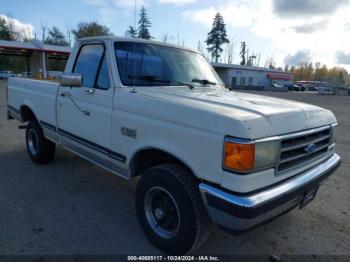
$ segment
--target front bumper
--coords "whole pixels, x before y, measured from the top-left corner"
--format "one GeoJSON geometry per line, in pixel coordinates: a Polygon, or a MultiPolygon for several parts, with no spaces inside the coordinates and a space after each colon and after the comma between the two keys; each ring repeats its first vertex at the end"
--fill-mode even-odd
{"type": "Polygon", "coordinates": [[[206,206],[211,219],[217,224],[226,228],[236,231],[244,231],[256,226],[284,213],[301,204],[306,193],[319,185],[338,168],[341,162],[339,155],[335,154],[332,157],[315,167],[299,175],[295,176],[272,187],[256,193],[246,194],[236,194],[223,189],[202,182],[199,186],[202,198],[206,206]]]}

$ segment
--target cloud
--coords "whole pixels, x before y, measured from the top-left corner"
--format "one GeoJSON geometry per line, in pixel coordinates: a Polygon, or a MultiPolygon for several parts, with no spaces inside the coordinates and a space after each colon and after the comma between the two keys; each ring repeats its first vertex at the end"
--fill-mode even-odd
{"type": "Polygon", "coordinates": [[[115,6],[125,8],[131,9],[129,8],[134,8],[135,4],[135,1],[133,0],[114,0],[114,2],[115,6]]]}
{"type": "Polygon", "coordinates": [[[105,24],[109,26],[112,26],[116,16],[119,14],[120,17],[121,13],[123,16],[127,16],[130,14],[130,10],[134,7],[134,1],[130,0],[85,0],[85,4],[96,7],[100,15],[100,20],[105,24]]]}
{"type": "MultiPolygon", "coordinates": [[[[100,15],[100,20],[107,25],[113,27],[116,17],[128,17],[133,14],[135,6],[135,0],[85,0],[85,4],[92,6],[96,6],[100,15]]],[[[141,6],[145,6],[145,7],[149,6],[148,0],[137,0],[136,5],[137,12],[139,12],[141,6]]]]}
{"type": "Polygon", "coordinates": [[[215,14],[219,12],[224,18],[226,23],[235,26],[250,26],[253,22],[258,14],[255,9],[248,5],[244,4],[244,2],[238,1],[228,1],[225,5],[212,7],[195,10],[189,10],[184,12],[183,17],[194,22],[203,24],[208,27],[211,27],[215,14]]]}
{"type": "Polygon", "coordinates": [[[90,5],[101,6],[105,6],[107,5],[107,1],[105,0],[86,0],[86,4],[90,5]]]}
{"type": "Polygon", "coordinates": [[[310,62],[312,58],[310,50],[301,50],[299,51],[293,55],[288,55],[284,60],[285,64],[288,65],[297,66],[301,64],[302,63],[306,63],[310,62]]]}
{"type": "MultiPolygon", "coordinates": [[[[134,8],[135,2],[134,0],[86,0],[86,4],[106,8],[118,7],[127,8],[134,8]]],[[[137,0],[137,5],[141,4],[141,5],[146,3],[146,1],[141,1],[137,0]]]]}
{"type": "Polygon", "coordinates": [[[284,18],[289,17],[293,18],[294,17],[307,16],[328,15],[332,14],[336,11],[341,7],[350,2],[349,0],[273,0],[273,5],[275,13],[284,18]]]}
{"type": "Polygon", "coordinates": [[[324,30],[327,26],[329,22],[326,20],[324,21],[323,21],[311,23],[300,25],[299,25],[292,27],[293,31],[294,29],[296,33],[308,34],[313,33],[315,32],[324,30]]]}
{"type": "Polygon", "coordinates": [[[115,14],[115,11],[112,10],[112,8],[110,8],[110,1],[106,0],[86,0],[85,4],[86,3],[88,5],[95,6],[97,7],[101,17],[101,19],[104,23],[108,24],[110,23],[112,18],[115,14]]]}
{"type": "Polygon", "coordinates": [[[196,0],[159,0],[159,3],[164,4],[174,4],[176,6],[181,6],[194,3],[198,1],[196,0]]]}
{"type": "Polygon", "coordinates": [[[192,10],[183,12],[183,16],[184,18],[192,21],[193,22],[199,23],[204,25],[208,27],[210,27],[212,23],[212,19],[209,18],[214,18],[215,14],[218,11],[213,7],[209,7],[211,8],[196,10],[192,10]]]}
{"type": "Polygon", "coordinates": [[[21,40],[34,37],[34,27],[32,24],[28,23],[24,23],[17,19],[9,17],[5,15],[1,15],[0,13],[0,17],[6,21],[6,24],[13,27],[13,31],[18,33],[18,40],[21,40]]]}
{"type": "Polygon", "coordinates": [[[338,64],[346,65],[350,65],[350,53],[346,53],[343,51],[337,51],[336,54],[336,59],[338,64]]]}
{"type": "MultiPolygon", "coordinates": [[[[293,64],[297,65],[301,62],[318,62],[332,66],[339,64],[336,58],[336,50],[342,50],[350,54],[350,15],[350,5],[345,5],[349,0],[341,0],[334,2],[334,6],[329,8],[327,15],[313,16],[291,16],[288,20],[276,13],[276,0],[229,0],[229,1],[195,10],[189,10],[183,13],[183,17],[190,21],[204,25],[207,29],[211,29],[213,18],[216,12],[221,12],[229,29],[228,32],[240,32],[245,31],[244,35],[235,35],[235,38],[241,41],[245,40],[250,47],[255,45],[255,51],[262,52],[262,61],[268,57],[273,57],[278,65],[289,64],[293,64]]],[[[320,13],[325,7],[329,0],[302,0],[306,7],[299,9],[301,13],[320,13]],[[311,11],[306,11],[311,2],[318,7],[315,12],[311,11]]],[[[284,1],[285,7],[294,6],[302,1],[296,0],[284,1]]],[[[350,70],[350,63],[349,66],[343,65],[350,70]]],[[[235,62],[240,61],[237,56],[235,62]]]]}

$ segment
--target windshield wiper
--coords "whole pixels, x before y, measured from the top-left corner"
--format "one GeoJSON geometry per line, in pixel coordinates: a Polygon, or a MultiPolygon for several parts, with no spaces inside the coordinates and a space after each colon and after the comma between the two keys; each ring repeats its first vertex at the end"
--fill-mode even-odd
{"type": "Polygon", "coordinates": [[[215,85],[213,86],[217,85],[217,83],[209,81],[210,80],[204,79],[193,79],[192,82],[197,83],[199,83],[205,85],[215,85]]]}
{"type": "Polygon", "coordinates": [[[208,80],[204,79],[193,79],[192,82],[197,83],[199,83],[203,85],[212,85],[214,86],[218,85],[224,87],[225,89],[229,89],[226,85],[218,83],[212,82],[208,80]]]}
{"type": "Polygon", "coordinates": [[[194,87],[192,84],[188,83],[181,82],[177,81],[171,81],[171,82],[179,85],[186,86],[190,88],[192,90],[194,87]]]}
{"type": "Polygon", "coordinates": [[[168,84],[174,83],[175,84],[189,87],[191,89],[195,88],[194,87],[192,84],[188,83],[186,83],[178,81],[162,79],[156,76],[152,75],[144,75],[137,77],[129,76],[129,78],[137,78],[135,79],[151,82],[156,82],[168,84]]]}

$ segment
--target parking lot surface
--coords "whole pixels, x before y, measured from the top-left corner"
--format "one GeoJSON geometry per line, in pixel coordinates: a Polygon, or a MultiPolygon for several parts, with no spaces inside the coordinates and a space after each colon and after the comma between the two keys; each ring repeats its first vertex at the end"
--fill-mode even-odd
{"type": "MultiPolygon", "coordinates": [[[[61,254],[68,255],[157,254],[161,253],[149,243],[143,234],[137,220],[134,208],[134,194],[137,180],[127,181],[112,175],[59,147],[54,163],[44,166],[37,166],[31,162],[26,152],[24,131],[18,129],[18,121],[6,121],[6,110],[5,83],[0,81],[0,255],[27,254],[47,254],[54,255],[61,254]]],[[[303,210],[295,210],[261,227],[239,236],[233,236],[214,228],[208,243],[196,253],[201,254],[279,255],[294,254],[307,254],[320,255],[329,254],[350,254],[350,96],[322,96],[314,94],[290,93],[258,92],[260,94],[273,96],[306,102],[330,109],[336,114],[340,125],[338,129],[337,150],[343,159],[342,165],[320,190],[317,198],[303,210]]]]}

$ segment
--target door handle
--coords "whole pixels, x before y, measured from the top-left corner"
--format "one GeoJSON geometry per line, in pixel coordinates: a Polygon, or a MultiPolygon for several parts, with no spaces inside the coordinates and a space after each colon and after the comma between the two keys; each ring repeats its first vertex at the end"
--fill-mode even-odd
{"type": "Polygon", "coordinates": [[[93,95],[95,92],[95,90],[93,89],[89,89],[85,91],[86,94],[93,95]]]}
{"type": "Polygon", "coordinates": [[[80,107],[74,100],[72,97],[71,93],[69,92],[62,92],[60,95],[63,97],[67,97],[74,105],[79,111],[83,113],[87,116],[90,116],[90,112],[82,109],[80,107]]]}

